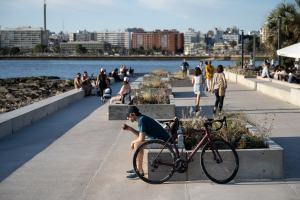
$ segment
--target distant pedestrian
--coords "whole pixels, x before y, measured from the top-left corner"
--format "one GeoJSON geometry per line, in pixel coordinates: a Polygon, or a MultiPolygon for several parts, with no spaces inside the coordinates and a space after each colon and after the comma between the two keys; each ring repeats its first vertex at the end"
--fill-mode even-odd
{"type": "Polygon", "coordinates": [[[269,71],[270,63],[264,62],[263,65],[264,69],[263,67],[262,76],[261,74],[262,78],[270,78],[270,72],[269,71]]]}
{"type": "Polygon", "coordinates": [[[202,72],[204,76],[205,80],[205,84],[203,86],[203,91],[208,91],[207,81],[206,76],[206,66],[208,65],[208,61],[205,61],[204,67],[204,71],[203,69],[202,72]]]}
{"type": "Polygon", "coordinates": [[[203,91],[203,85],[205,82],[205,80],[201,70],[199,67],[196,67],[194,73],[192,80],[192,84],[194,84],[194,92],[196,96],[196,112],[200,111],[199,110],[199,107],[201,95],[203,91]]]}
{"type": "Polygon", "coordinates": [[[207,66],[206,67],[206,74],[207,84],[208,90],[209,92],[213,90],[212,88],[212,84],[214,75],[215,69],[211,64],[211,61],[209,61],[207,66]]]}
{"type": "Polygon", "coordinates": [[[220,90],[219,92],[222,82],[224,88],[227,89],[227,82],[225,76],[223,72],[223,67],[224,66],[220,65],[217,68],[217,73],[214,75],[212,87],[213,87],[212,94],[216,93],[215,94],[216,98],[215,105],[213,112],[215,115],[217,107],[219,106],[219,111],[222,111],[223,103],[225,95],[225,93],[220,95],[220,90]]]}
{"type": "Polygon", "coordinates": [[[186,61],[186,59],[184,59],[182,64],[181,64],[183,75],[184,76],[188,75],[187,74],[187,70],[189,69],[189,65],[186,61]]]}
{"type": "Polygon", "coordinates": [[[103,102],[105,102],[105,100],[103,96],[104,92],[104,91],[108,86],[109,88],[108,78],[107,80],[107,75],[105,74],[106,70],[103,68],[101,68],[100,73],[97,77],[96,86],[97,89],[99,83],[100,94],[102,103],[103,102]]]}

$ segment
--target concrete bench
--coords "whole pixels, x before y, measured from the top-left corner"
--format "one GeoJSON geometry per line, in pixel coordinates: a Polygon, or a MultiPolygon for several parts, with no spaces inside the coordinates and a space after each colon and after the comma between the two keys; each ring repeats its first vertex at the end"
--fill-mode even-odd
{"type": "Polygon", "coordinates": [[[0,138],[4,137],[15,132],[20,129],[45,117],[57,111],[58,110],[63,108],[84,98],[85,96],[85,91],[81,90],[74,90],[76,89],[48,98],[30,105],[20,108],[4,114],[0,115],[0,138]]]}

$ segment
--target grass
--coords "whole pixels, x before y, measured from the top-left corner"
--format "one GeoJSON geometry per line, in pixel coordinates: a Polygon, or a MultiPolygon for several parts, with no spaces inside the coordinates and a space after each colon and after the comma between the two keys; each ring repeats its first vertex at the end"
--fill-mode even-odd
{"type": "Polygon", "coordinates": [[[163,90],[157,90],[147,89],[146,91],[138,90],[138,91],[133,99],[133,105],[148,104],[170,104],[170,100],[168,94],[167,96],[163,90]]]}
{"type": "Polygon", "coordinates": [[[158,69],[154,71],[150,74],[152,75],[157,76],[169,76],[167,75],[171,74],[171,72],[165,69],[158,69]]]}
{"type": "Polygon", "coordinates": [[[188,76],[184,75],[182,71],[177,71],[179,72],[176,72],[172,74],[174,76],[171,76],[170,80],[190,80],[188,76]]]}
{"type": "MultiPolygon", "coordinates": [[[[239,149],[248,149],[263,148],[267,148],[266,141],[270,136],[273,128],[273,123],[269,124],[266,122],[267,118],[262,119],[252,118],[247,115],[241,110],[237,112],[229,112],[225,110],[219,115],[215,116],[215,119],[222,119],[225,115],[227,118],[227,126],[223,126],[221,130],[217,131],[212,131],[210,136],[214,139],[222,139],[230,143],[234,148],[239,149]],[[247,122],[256,128],[258,132],[256,135],[249,131],[243,122],[247,122]]],[[[185,115],[183,109],[182,131],[199,130],[204,128],[204,124],[207,120],[207,118],[201,116],[202,112],[200,107],[200,112],[195,113],[192,109],[185,115]]],[[[184,136],[184,140],[187,150],[194,149],[204,136],[202,133],[192,133],[184,136]]],[[[221,124],[215,123],[212,128],[213,129],[219,128],[221,124]]]]}
{"type": "Polygon", "coordinates": [[[159,88],[168,88],[168,83],[164,82],[161,81],[159,76],[151,76],[151,81],[147,81],[146,83],[141,86],[141,89],[154,88],[158,89],[159,88]]]}

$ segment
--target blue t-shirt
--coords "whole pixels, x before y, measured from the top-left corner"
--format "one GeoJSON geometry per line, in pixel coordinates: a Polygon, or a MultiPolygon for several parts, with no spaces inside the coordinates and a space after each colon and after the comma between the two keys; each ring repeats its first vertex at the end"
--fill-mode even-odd
{"type": "Polygon", "coordinates": [[[164,128],[158,123],[153,119],[147,116],[143,115],[141,115],[138,124],[140,134],[141,132],[145,132],[147,137],[151,139],[156,139],[154,138],[160,139],[164,141],[167,141],[170,137],[170,136],[164,128]]]}
{"type": "Polygon", "coordinates": [[[297,75],[292,73],[289,77],[288,82],[289,83],[297,83],[296,80],[296,79],[298,76],[297,75]]]}
{"type": "Polygon", "coordinates": [[[184,62],[180,65],[183,66],[182,71],[187,71],[187,70],[189,66],[190,65],[186,62],[184,62]]]}

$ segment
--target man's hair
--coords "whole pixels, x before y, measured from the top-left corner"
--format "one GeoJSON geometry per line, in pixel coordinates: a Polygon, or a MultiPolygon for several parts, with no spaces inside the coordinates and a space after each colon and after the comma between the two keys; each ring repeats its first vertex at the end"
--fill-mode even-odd
{"type": "Polygon", "coordinates": [[[295,68],[294,68],[290,71],[293,73],[294,73],[298,70],[295,68]]]}
{"type": "Polygon", "coordinates": [[[208,61],[208,64],[211,65],[211,61],[208,61]]]}
{"type": "Polygon", "coordinates": [[[85,72],[84,70],[84,74],[87,74],[86,70],[85,72]]]}
{"type": "Polygon", "coordinates": [[[200,63],[203,63],[203,61],[200,61],[200,63]]]}
{"type": "Polygon", "coordinates": [[[198,67],[196,67],[194,72],[194,76],[198,76],[202,74],[202,72],[200,68],[198,67]]]}
{"type": "Polygon", "coordinates": [[[266,65],[270,67],[270,63],[266,63],[268,64],[266,65]]]}
{"type": "Polygon", "coordinates": [[[209,62],[205,61],[205,64],[208,65],[208,63],[209,62]]]}
{"type": "Polygon", "coordinates": [[[223,66],[221,65],[219,65],[216,70],[217,70],[217,73],[222,73],[223,71],[223,66]]]}
{"type": "Polygon", "coordinates": [[[77,73],[77,75],[82,75],[79,73],[77,73]]]}

